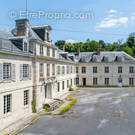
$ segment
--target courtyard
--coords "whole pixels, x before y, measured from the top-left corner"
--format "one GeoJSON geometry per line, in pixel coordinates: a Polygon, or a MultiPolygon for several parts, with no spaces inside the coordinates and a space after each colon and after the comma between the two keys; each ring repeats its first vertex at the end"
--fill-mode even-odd
{"type": "Polygon", "coordinates": [[[51,116],[47,116],[43,117],[27,128],[26,128],[18,135],[134,135],[135,133],[135,88],[82,88],[73,96],[77,98],[77,103],[73,106],[71,110],[63,115],[51,116]]]}

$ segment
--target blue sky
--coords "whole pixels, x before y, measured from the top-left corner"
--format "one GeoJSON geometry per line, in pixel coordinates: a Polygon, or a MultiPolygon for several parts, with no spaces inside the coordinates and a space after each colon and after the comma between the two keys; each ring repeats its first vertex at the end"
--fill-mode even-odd
{"type": "MultiPolygon", "coordinates": [[[[37,25],[35,26],[42,25],[51,25],[53,29],[51,35],[52,33],[52,39],[54,42],[58,40],[66,40],[72,42],[77,42],[84,41],[88,38],[90,38],[90,40],[103,40],[106,42],[113,42],[119,40],[117,39],[122,39],[126,40],[126,39],[131,32],[135,32],[135,0],[56,0],[28,0],[28,9],[29,13],[33,13],[33,12],[38,14],[41,10],[44,13],[54,14],[55,13],[63,13],[67,14],[67,13],[73,16],[77,14],[84,13],[90,13],[91,15],[92,16],[84,19],[81,18],[79,19],[75,17],[73,18],[62,18],[56,19],[48,17],[43,16],[38,18],[39,17],[29,17],[31,25],[37,25]]],[[[25,0],[20,0],[22,1],[16,0],[5,0],[1,2],[0,15],[1,19],[0,23],[0,27],[7,29],[11,29],[15,26],[15,22],[14,21],[19,18],[20,11],[24,11],[25,9],[25,0]],[[16,13],[14,18],[9,17],[12,12],[12,11],[16,13]]]]}

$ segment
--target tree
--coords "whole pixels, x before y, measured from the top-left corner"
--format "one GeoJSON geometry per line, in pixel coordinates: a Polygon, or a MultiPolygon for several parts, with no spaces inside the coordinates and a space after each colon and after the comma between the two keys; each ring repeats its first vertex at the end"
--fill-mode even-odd
{"type": "Polygon", "coordinates": [[[55,44],[59,49],[63,49],[61,48],[67,43],[63,40],[58,40],[55,44]]]}
{"type": "Polygon", "coordinates": [[[130,34],[130,35],[127,40],[127,43],[130,48],[133,48],[131,47],[135,46],[135,36],[130,34]]]}

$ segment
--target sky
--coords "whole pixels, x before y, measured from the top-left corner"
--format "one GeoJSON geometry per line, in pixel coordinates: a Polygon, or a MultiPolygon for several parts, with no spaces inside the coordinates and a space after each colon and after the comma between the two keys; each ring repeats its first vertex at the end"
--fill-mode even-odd
{"type": "Polygon", "coordinates": [[[72,43],[77,42],[83,42],[87,40],[87,39],[99,41],[99,40],[103,40],[106,42],[114,42],[120,39],[124,42],[127,38],[130,33],[135,32],[135,0],[56,0],[28,0],[26,7],[26,0],[5,0],[1,2],[0,15],[1,19],[0,24],[0,28],[2,28],[10,30],[15,27],[15,19],[26,18],[26,10],[27,12],[27,17],[30,21],[31,25],[35,26],[46,25],[51,25],[52,28],[51,37],[54,43],[58,40],[65,40],[72,43]]]}

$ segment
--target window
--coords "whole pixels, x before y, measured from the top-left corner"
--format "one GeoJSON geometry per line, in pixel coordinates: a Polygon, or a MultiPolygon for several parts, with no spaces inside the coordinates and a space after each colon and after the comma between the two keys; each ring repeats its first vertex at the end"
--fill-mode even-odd
{"type": "Polygon", "coordinates": [[[49,32],[47,32],[47,39],[48,43],[50,39],[49,36],[49,32]]]}
{"type": "Polygon", "coordinates": [[[60,89],[60,83],[58,81],[57,86],[57,90],[59,93],[60,89]]]}
{"type": "Polygon", "coordinates": [[[69,80],[67,80],[67,89],[69,86],[69,80]]]}
{"type": "Polygon", "coordinates": [[[73,68],[71,65],[71,74],[73,71],[72,72],[73,68]]]}
{"type": "Polygon", "coordinates": [[[40,77],[43,77],[44,71],[44,66],[41,62],[40,67],[40,77]]]}
{"type": "Polygon", "coordinates": [[[97,67],[93,67],[93,73],[97,73],[97,67]]]}
{"type": "Polygon", "coordinates": [[[76,67],[76,73],[78,73],[78,67],[76,67]]]}
{"type": "Polygon", "coordinates": [[[97,78],[93,78],[93,85],[97,85],[98,81],[97,83],[98,79],[97,78]]]}
{"type": "Polygon", "coordinates": [[[109,85],[109,78],[105,78],[105,85],[109,85]]]}
{"type": "Polygon", "coordinates": [[[11,95],[7,95],[5,96],[4,97],[4,114],[11,112],[11,95]]]}
{"type": "Polygon", "coordinates": [[[79,78],[76,78],[76,85],[79,85],[79,78]]]}
{"type": "Polygon", "coordinates": [[[71,80],[71,87],[72,85],[72,78],[71,80]]]}
{"type": "Polygon", "coordinates": [[[69,74],[69,66],[67,66],[67,74],[69,74]]]}
{"type": "Polygon", "coordinates": [[[76,85],[76,78],[74,78],[74,85],[76,85]]]}
{"type": "Polygon", "coordinates": [[[10,80],[11,78],[11,64],[5,63],[3,65],[3,80],[10,80]]]}
{"type": "Polygon", "coordinates": [[[52,75],[55,75],[55,64],[52,64],[52,75]]]}
{"type": "Polygon", "coordinates": [[[62,88],[64,91],[64,80],[62,83],[62,88]]]}
{"type": "Polygon", "coordinates": [[[120,67],[122,66],[118,67],[118,73],[122,73],[122,67],[120,67]]]}
{"type": "Polygon", "coordinates": [[[23,78],[28,78],[29,72],[28,74],[29,69],[29,65],[27,64],[23,64],[23,78]]]}
{"type": "Polygon", "coordinates": [[[47,47],[47,56],[50,56],[50,47],[47,47]]]}
{"type": "Polygon", "coordinates": [[[24,42],[23,51],[28,52],[28,46],[26,42],[24,42]]]}
{"type": "Polygon", "coordinates": [[[57,74],[60,75],[60,66],[57,66],[57,74]]]}
{"type": "Polygon", "coordinates": [[[129,78],[129,85],[132,86],[134,85],[134,78],[129,78]]]}
{"type": "Polygon", "coordinates": [[[65,74],[65,68],[66,67],[62,66],[62,74],[65,74]]]}
{"type": "Polygon", "coordinates": [[[29,91],[27,90],[25,91],[24,92],[24,106],[28,105],[29,99],[29,91]]]}
{"type": "Polygon", "coordinates": [[[105,73],[109,73],[109,67],[105,67],[105,73]]]}
{"type": "Polygon", "coordinates": [[[43,56],[43,45],[40,45],[40,55],[43,56]]]}
{"type": "Polygon", "coordinates": [[[47,76],[50,76],[50,64],[47,64],[47,76]]]}
{"type": "Polygon", "coordinates": [[[86,67],[82,67],[82,73],[86,73],[86,67]]]}
{"type": "Polygon", "coordinates": [[[129,73],[134,73],[134,67],[129,67],[129,73]]]}
{"type": "Polygon", "coordinates": [[[52,56],[55,57],[55,49],[52,49],[52,56]]]}

